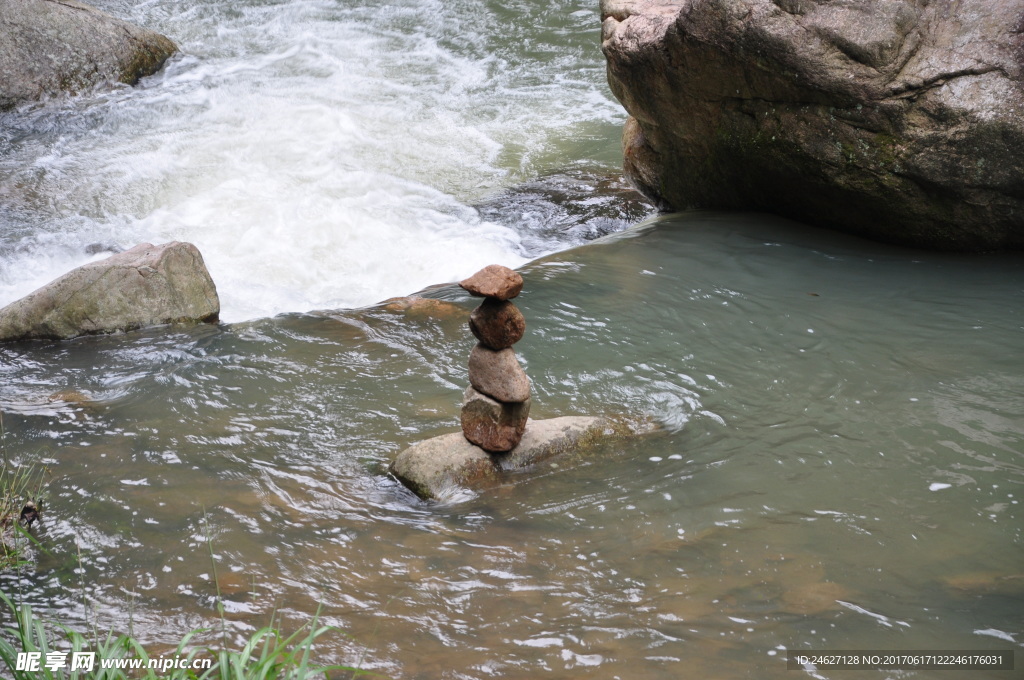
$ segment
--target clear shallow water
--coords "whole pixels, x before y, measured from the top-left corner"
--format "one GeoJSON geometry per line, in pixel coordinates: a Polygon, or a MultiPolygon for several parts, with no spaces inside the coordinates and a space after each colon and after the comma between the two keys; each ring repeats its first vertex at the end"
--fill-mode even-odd
{"type": "MultiPolygon", "coordinates": [[[[522,269],[527,287],[518,302],[530,326],[519,350],[534,381],[537,417],[579,413],[652,413],[665,427],[659,434],[527,473],[455,504],[422,504],[386,475],[386,464],[407,443],[454,429],[471,339],[464,322],[475,303],[454,286],[435,290],[432,308],[402,311],[387,306],[189,329],[0,348],[6,447],[23,458],[40,457],[53,468],[42,538],[52,551],[31,570],[4,578],[4,587],[77,623],[88,606],[102,625],[129,625],[153,645],[170,644],[189,626],[216,625],[217,584],[225,600],[232,635],[265,625],[275,610],[297,623],[316,611],[355,637],[325,641],[324,654],[402,678],[572,677],[619,678],[789,677],[782,648],[1018,649],[1024,637],[1020,496],[1023,492],[1022,256],[959,257],[893,249],[758,216],[700,213],[660,219],[629,233],[538,260],[522,269]]],[[[899,678],[947,677],[939,672],[904,672],[899,678]]]]}

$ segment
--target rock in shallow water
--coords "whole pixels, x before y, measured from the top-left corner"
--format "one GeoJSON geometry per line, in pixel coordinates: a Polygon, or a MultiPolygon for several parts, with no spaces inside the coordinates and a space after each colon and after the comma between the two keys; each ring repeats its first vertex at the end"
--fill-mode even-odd
{"type": "Polygon", "coordinates": [[[178,322],[215,321],[219,315],[220,305],[216,289],[197,248],[190,243],[172,242],[158,246],[143,244],[100,261],[87,264],[75,269],[34,292],[0,310],[0,341],[28,339],[65,339],[81,335],[129,330],[155,325],[178,322]]]}
{"type": "Polygon", "coordinates": [[[469,380],[474,389],[500,402],[511,403],[523,402],[530,397],[530,381],[519,363],[514,350],[510,348],[496,351],[487,348],[478,343],[469,354],[469,380]]]}
{"type": "Polygon", "coordinates": [[[611,88],[631,115],[623,136],[626,172],[644,193],[665,209],[703,208],[761,210],[886,241],[937,248],[971,250],[1024,247],[1024,33],[1021,29],[1024,3],[987,0],[956,4],[910,0],[849,0],[842,2],[799,0],[602,0],[603,45],[611,88]]]}
{"type": "Polygon", "coordinates": [[[504,472],[523,469],[556,455],[576,452],[583,453],[599,443],[637,433],[629,426],[603,418],[568,416],[540,421],[529,421],[521,443],[508,454],[490,454],[466,440],[462,433],[445,434],[416,444],[400,452],[390,467],[390,472],[408,488],[424,499],[446,500],[463,488],[485,485],[500,481],[504,472]]]}
{"type": "Polygon", "coordinates": [[[573,168],[540,176],[524,183],[510,187],[474,205],[483,220],[504,225],[516,231],[521,238],[518,245],[524,256],[532,258],[563,248],[568,244],[579,245],[605,235],[623,230],[654,214],[653,207],[644,196],[634,189],[621,173],[612,173],[605,169],[595,170],[573,168]]]}
{"type": "Polygon", "coordinates": [[[476,485],[499,477],[500,471],[489,453],[467,441],[460,431],[419,442],[401,452],[390,467],[390,472],[415,494],[425,499],[443,499],[458,488],[476,485]]]}

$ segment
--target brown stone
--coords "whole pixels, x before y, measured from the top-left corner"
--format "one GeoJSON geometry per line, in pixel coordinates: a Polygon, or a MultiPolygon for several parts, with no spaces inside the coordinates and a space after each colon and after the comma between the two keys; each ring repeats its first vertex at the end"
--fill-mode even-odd
{"type": "Polygon", "coordinates": [[[465,311],[463,307],[454,303],[443,300],[422,297],[417,295],[389,298],[381,303],[386,311],[396,313],[402,313],[411,317],[421,317],[432,318],[443,321],[448,320],[457,320],[465,317],[465,311]]]}
{"type": "Polygon", "coordinates": [[[461,415],[461,422],[464,435],[467,440],[487,451],[494,452],[504,452],[513,449],[521,440],[525,430],[530,408],[529,398],[519,403],[502,403],[480,393],[471,386],[465,391],[461,415]]]}
{"type": "Polygon", "coordinates": [[[469,326],[473,334],[480,342],[488,348],[496,351],[511,347],[523,337],[526,325],[525,319],[522,314],[514,304],[508,301],[499,301],[492,298],[488,298],[472,312],[469,321],[469,326]]]}
{"type": "Polygon", "coordinates": [[[517,359],[514,350],[510,348],[494,351],[478,343],[469,354],[469,379],[472,386],[478,391],[501,402],[514,403],[525,401],[530,395],[530,381],[517,359]]]}
{"type": "Polygon", "coordinates": [[[519,295],[523,286],[523,279],[516,271],[500,265],[489,265],[458,284],[472,295],[479,297],[491,297],[500,300],[509,300],[519,295]]]}

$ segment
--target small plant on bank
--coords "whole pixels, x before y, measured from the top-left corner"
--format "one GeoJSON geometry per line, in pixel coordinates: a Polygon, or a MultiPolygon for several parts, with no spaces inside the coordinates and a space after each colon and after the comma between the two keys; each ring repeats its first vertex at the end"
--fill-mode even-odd
{"type": "Polygon", "coordinates": [[[2,412],[0,412],[0,486],[0,571],[16,567],[24,563],[24,546],[35,539],[26,531],[38,517],[39,510],[37,504],[47,469],[37,466],[12,464],[7,454],[2,412]]]}
{"type": "Polygon", "coordinates": [[[206,629],[194,630],[185,636],[172,654],[153,660],[139,642],[130,636],[110,634],[93,644],[82,634],[63,626],[52,627],[38,617],[26,603],[18,607],[6,594],[0,593],[2,604],[14,618],[15,626],[6,628],[0,636],[0,675],[16,680],[309,680],[320,678],[345,679],[380,675],[345,666],[316,666],[311,662],[314,643],[324,635],[338,629],[319,625],[317,617],[288,637],[283,637],[277,629],[266,627],[255,632],[240,651],[232,651],[190,647],[191,639],[206,629]],[[70,661],[76,653],[93,653],[92,670],[72,670],[70,661]],[[39,666],[29,670],[18,668],[19,653],[38,653],[39,666]],[[48,654],[55,654],[60,663],[45,664],[48,654]],[[174,656],[173,666],[161,662],[174,656]]]}

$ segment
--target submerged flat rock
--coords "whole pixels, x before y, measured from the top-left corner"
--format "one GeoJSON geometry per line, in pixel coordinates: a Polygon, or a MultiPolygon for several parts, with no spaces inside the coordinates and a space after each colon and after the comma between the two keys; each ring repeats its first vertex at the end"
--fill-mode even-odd
{"type": "Polygon", "coordinates": [[[644,432],[631,425],[607,418],[578,416],[567,416],[552,419],[528,421],[525,432],[519,444],[508,453],[492,454],[472,444],[459,432],[439,436],[415,444],[399,453],[389,470],[403,484],[423,499],[446,500],[464,488],[497,483],[504,473],[524,469],[557,455],[572,453],[583,453],[600,443],[644,432]]]}

